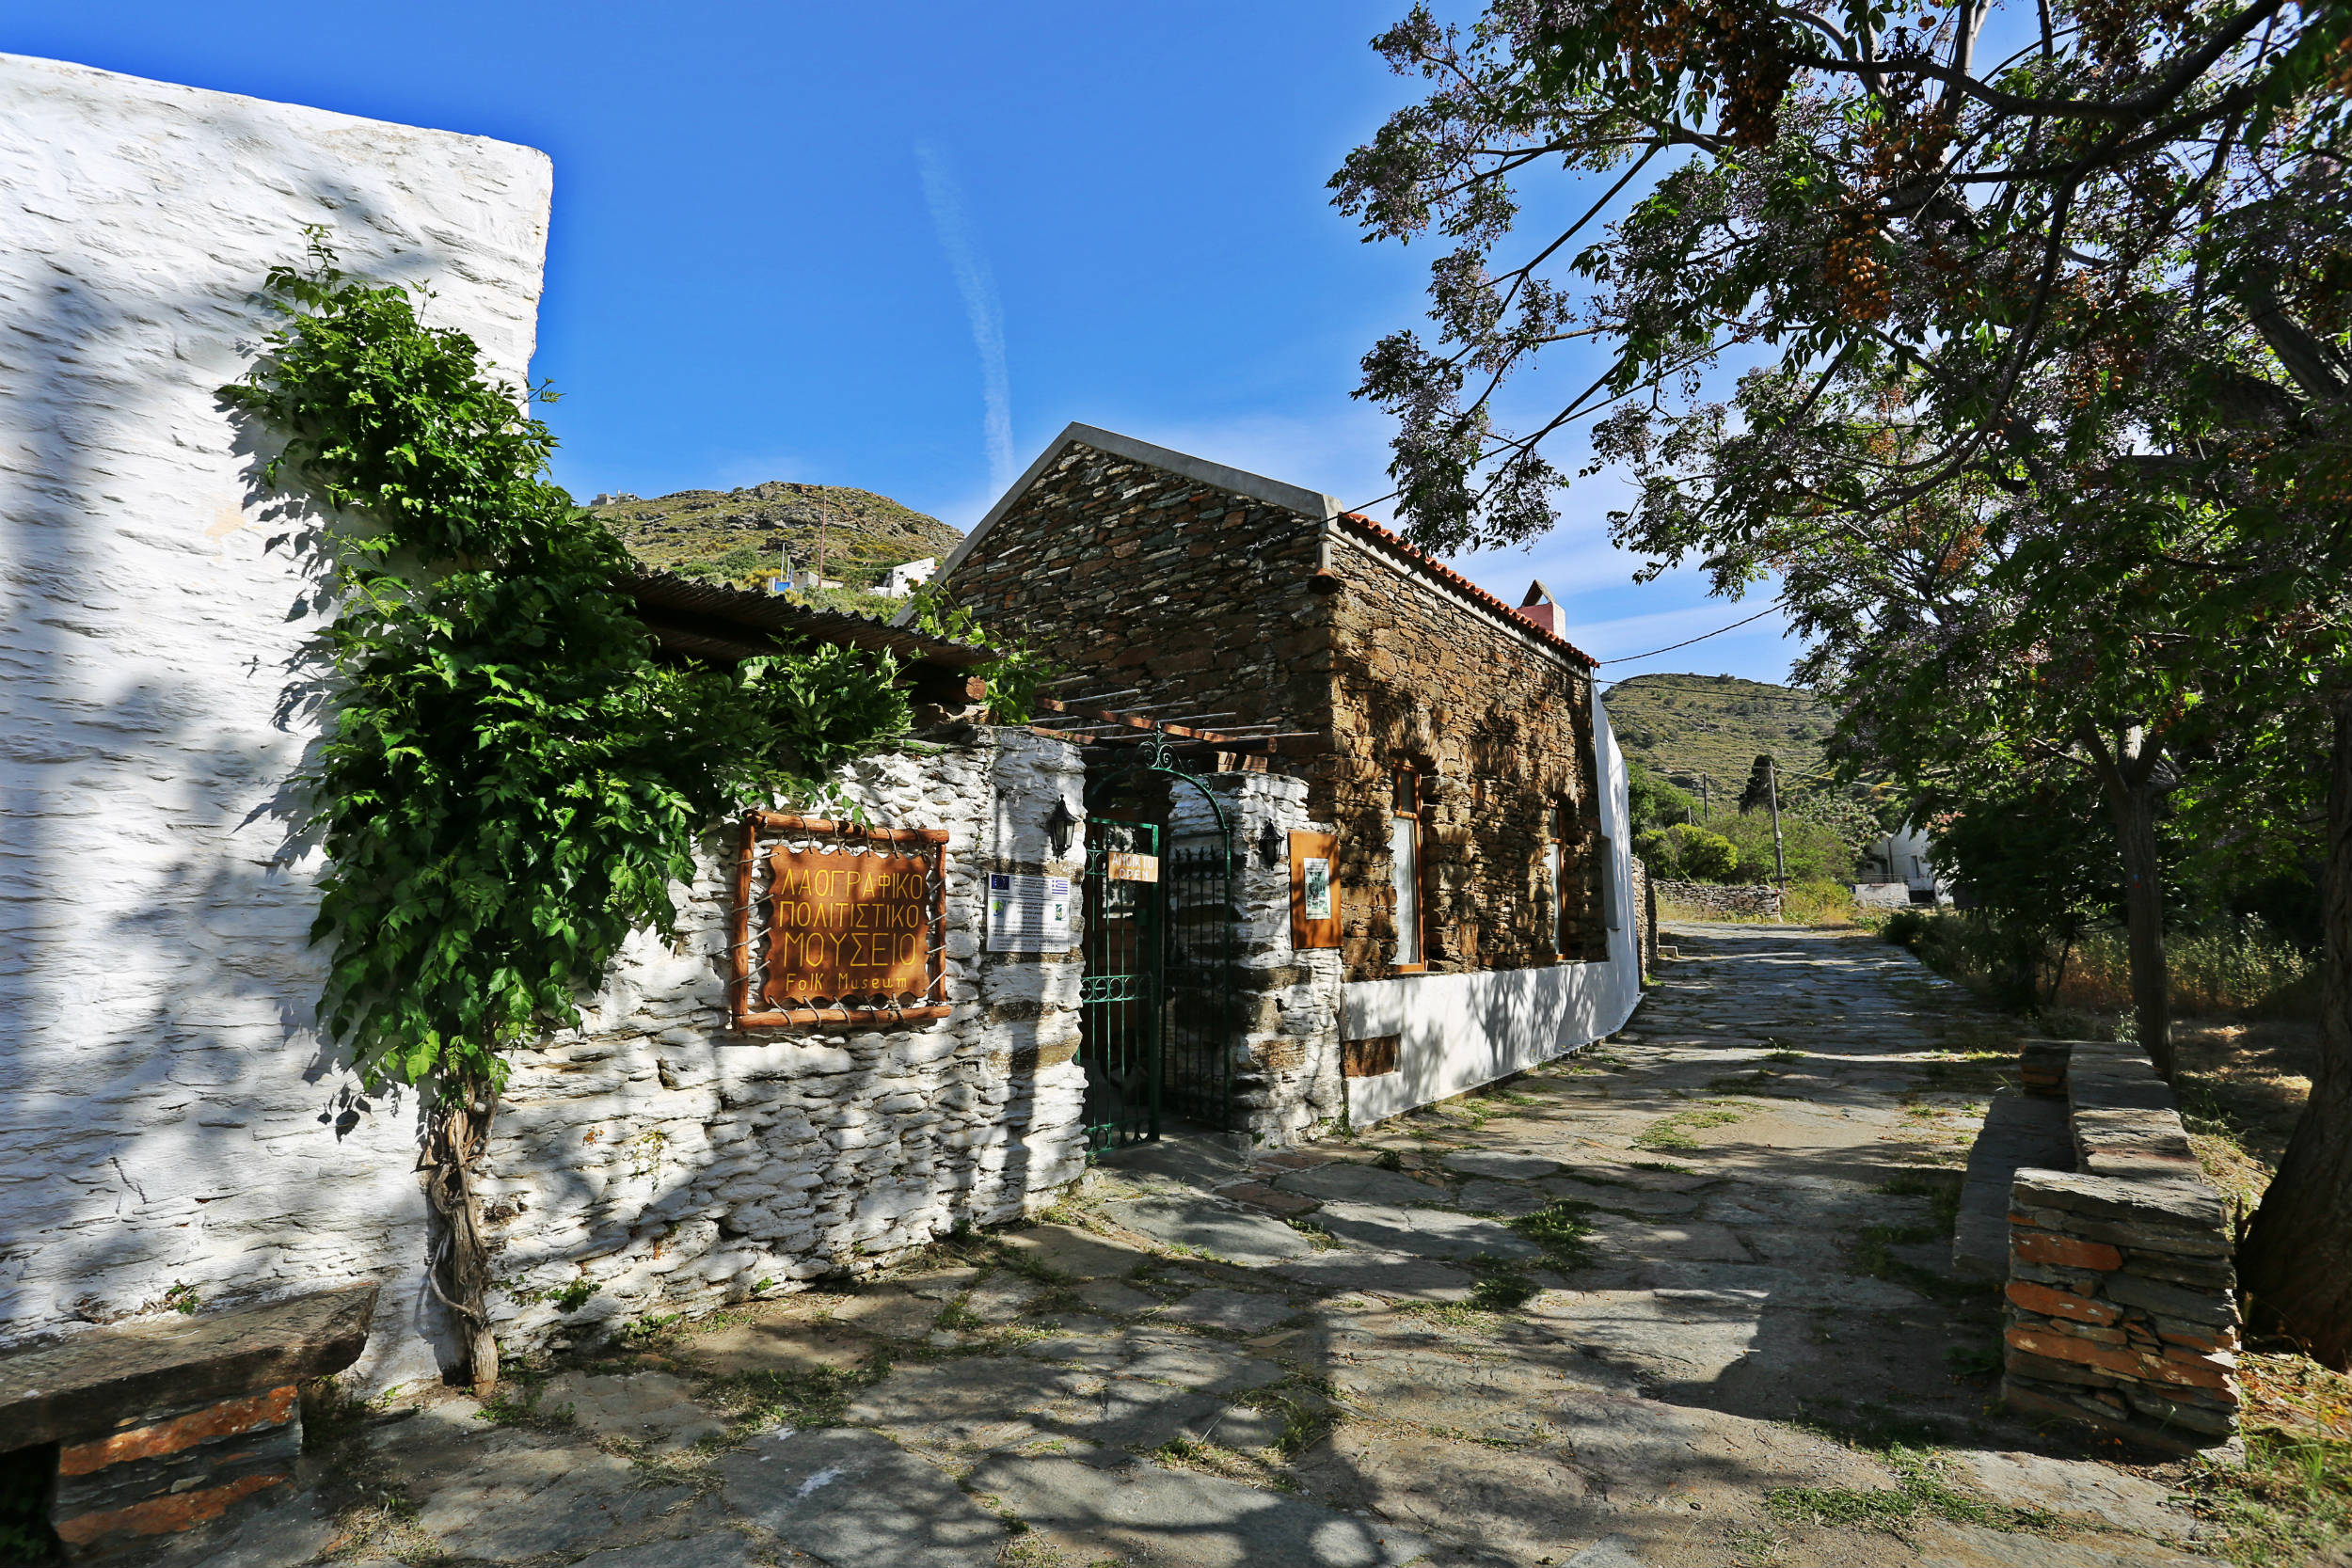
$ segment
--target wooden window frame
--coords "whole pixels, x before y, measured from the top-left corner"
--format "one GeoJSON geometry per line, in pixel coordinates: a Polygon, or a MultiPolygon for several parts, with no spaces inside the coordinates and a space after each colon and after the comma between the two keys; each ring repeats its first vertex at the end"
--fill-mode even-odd
{"type": "MultiPolygon", "coordinates": [[[[1428,927],[1425,863],[1425,795],[1422,786],[1425,771],[1413,762],[1393,764],[1390,773],[1391,796],[1389,814],[1391,822],[1402,817],[1414,822],[1412,869],[1415,961],[1396,962],[1391,952],[1391,973],[1397,975],[1427,974],[1428,927]],[[1402,780],[1412,780],[1412,812],[1396,810],[1402,780]]],[[[1392,867],[1391,887],[1395,880],[1392,867]]]]}
{"type": "Polygon", "coordinates": [[[953,1010],[946,996],[945,852],[950,835],[946,830],[880,828],[756,809],[744,813],[740,832],[732,911],[732,970],[728,992],[731,1027],[736,1030],[818,1026],[887,1026],[948,1018],[953,1010]],[[755,956],[754,941],[755,879],[762,832],[774,835],[853,841],[879,850],[899,846],[928,850],[927,988],[919,1005],[855,1007],[788,1006],[780,1011],[762,1009],[759,980],[765,963],[755,956]]]}

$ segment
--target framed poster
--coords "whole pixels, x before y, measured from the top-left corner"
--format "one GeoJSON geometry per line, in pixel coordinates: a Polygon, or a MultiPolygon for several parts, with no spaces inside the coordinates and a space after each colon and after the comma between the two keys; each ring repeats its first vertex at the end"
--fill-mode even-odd
{"type": "Polygon", "coordinates": [[[1289,834],[1292,946],[1298,950],[1338,948],[1341,942],[1341,908],[1335,865],[1336,834],[1295,830],[1289,834]]]}

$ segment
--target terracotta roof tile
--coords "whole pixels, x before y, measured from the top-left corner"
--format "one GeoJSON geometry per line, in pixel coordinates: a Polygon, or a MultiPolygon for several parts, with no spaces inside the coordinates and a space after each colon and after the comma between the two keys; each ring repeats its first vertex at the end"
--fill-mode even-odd
{"type": "Polygon", "coordinates": [[[1359,514],[1345,513],[1340,516],[1351,529],[1401,560],[1503,617],[1509,625],[1566,654],[1591,670],[1598,662],[1555,633],[1520,615],[1502,601],[1442,563],[1406,543],[1396,533],[1359,514]]]}

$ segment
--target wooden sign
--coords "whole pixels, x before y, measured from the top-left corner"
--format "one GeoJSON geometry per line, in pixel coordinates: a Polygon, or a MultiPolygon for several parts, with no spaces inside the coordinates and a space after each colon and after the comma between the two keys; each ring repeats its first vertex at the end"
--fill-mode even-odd
{"type": "Polygon", "coordinates": [[[930,908],[928,882],[930,857],[841,853],[778,846],[771,852],[770,927],[764,998],[772,1006],[809,1005],[819,1000],[874,999],[882,1005],[921,1001],[929,987],[930,908]]]}
{"type": "Polygon", "coordinates": [[[1336,834],[1294,830],[1289,835],[1291,879],[1291,932],[1294,950],[1338,948],[1341,944],[1340,895],[1335,874],[1336,834]]]}
{"type": "Polygon", "coordinates": [[[1107,856],[1106,875],[1110,881],[1157,882],[1159,879],[1159,858],[1154,855],[1124,851],[1110,851],[1107,856]]]}

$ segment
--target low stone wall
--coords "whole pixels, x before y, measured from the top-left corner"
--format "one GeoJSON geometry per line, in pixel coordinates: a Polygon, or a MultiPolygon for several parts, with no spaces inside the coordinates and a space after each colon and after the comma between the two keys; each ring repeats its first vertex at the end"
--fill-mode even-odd
{"type": "Polygon", "coordinates": [[[1657,885],[1649,876],[1645,864],[1638,856],[1630,857],[1632,895],[1632,905],[1637,920],[1637,951],[1645,983],[1656,971],[1659,958],[1657,885]]]}
{"type": "Polygon", "coordinates": [[[2169,1092],[2136,1047],[2105,1042],[2032,1042],[2026,1048],[2027,1090],[2048,1093],[2061,1060],[2077,1170],[2019,1168],[2010,1190],[2009,1304],[2002,1397],[2013,1410],[2073,1417],[2157,1449],[2185,1452],[2225,1442],[2236,1432],[2238,1401],[2233,1380],[2237,1325],[2231,1224],[2223,1200],[2201,1177],[2169,1092]]]}
{"type": "Polygon", "coordinates": [[[725,1002],[734,830],[704,845],[675,946],[641,933],[615,966],[580,1028],[518,1052],[488,1149],[483,1196],[498,1286],[491,1311],[502,1345],[563,1347],[645,1314],[704,1308],[882,1267],[961,1223],[995,1224],[1047,1205],[1084,1171],[1083,1072],[1076,1061],[1079,954],[1008,955],[983,951],[981,912],[989,871],[1077,875],[1078,863],[1056,859],[1043,832],[1056,792],[1075,805],[1084,781],[1075,747],[1016,731],[979,731],[965,744],[872,756],[845,769],[840,783],[876,822],[946,829],[949,1019],[905,1028],[729,1030],[725,1002]]]}
{"type": "Polygon", "coordinates": [[[1738,917],[1778,917],[1782,911],[1782,891],[1769,884],[1729,885],[1660,879],[1654,884],[1659,901],[1709,915],[1738,917]]]}

